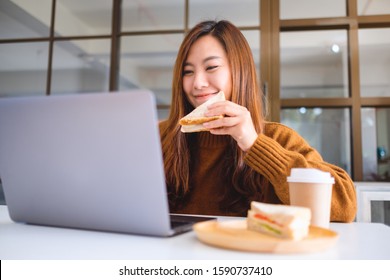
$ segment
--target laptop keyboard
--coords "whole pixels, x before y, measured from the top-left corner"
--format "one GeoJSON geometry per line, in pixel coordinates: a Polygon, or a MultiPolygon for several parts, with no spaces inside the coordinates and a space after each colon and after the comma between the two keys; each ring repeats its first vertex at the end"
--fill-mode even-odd
{"type": "Polygon", "coordinates": [[[188,225],[192,227],[192,225],[198,222],[210,220],[215,219],[215,217],[204,217],[200,216],[184,215],[171,214],[170,216],[171,228],[174,229],[178,227],[188,226],[188,225]]]}

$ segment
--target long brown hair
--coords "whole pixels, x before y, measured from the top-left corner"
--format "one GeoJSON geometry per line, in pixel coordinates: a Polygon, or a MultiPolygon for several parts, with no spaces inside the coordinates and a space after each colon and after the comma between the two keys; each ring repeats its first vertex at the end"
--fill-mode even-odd
{"type": "MultiPolygon", "coordinates": [[[[263,95],[258,85],[255,66],[250,47],[240,30],[228,21],[205,21],[196,25],[185,37],[178,52],[173,72],[171,109],[166,128],[161,133],[165,170],[171,208],[190,191],[190,171],[191,161],[190,142],[193,136],[188,134],[181,133],[178,120],[194,109],[187,99],[183,87],[183,68],[190,49],[196,40],[205,35],[210,35],[217,39],[225,49],[232,73],[232,90],[231,101],[247,108],[250,112],[256,131],[262,133],[264,117],[263,101],[263,95]]],[[[227,172],[232,175],[231,182],[231,189],[227,190],[223,203],[224,208],[236,205],[242,212],[247,206],[249,197],[256,196],[260,191],[260,185],[266,183],[263,178],[244,163],[244,154],[232,138],[228,153],[230,153],[233,162],[229,162],[227,172]]]]}

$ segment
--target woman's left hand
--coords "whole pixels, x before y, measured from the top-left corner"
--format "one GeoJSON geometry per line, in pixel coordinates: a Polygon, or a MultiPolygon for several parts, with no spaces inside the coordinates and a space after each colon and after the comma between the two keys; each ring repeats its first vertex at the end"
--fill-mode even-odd
{"type": "Polygon", "coordinates": [[[250,113],[247,108],[244,107],[230,101],[221,101],[208,106],[208,111],[204,114],[207,116],[224,115],[224,118],[223,118],[205,123],[203,124],[206,128],[210,129],[210,133],[217,135],[231,135],[236,141],[238,145],[243,151],[247,151],[254,143],[258,136],[258,134],[255,129],[250,113]]]}

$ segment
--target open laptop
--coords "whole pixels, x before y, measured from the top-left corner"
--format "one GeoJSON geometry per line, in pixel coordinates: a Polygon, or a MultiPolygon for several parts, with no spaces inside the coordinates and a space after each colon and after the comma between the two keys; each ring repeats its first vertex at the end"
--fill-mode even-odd
{"type": "Polygon", "coordinates": [[[58,96],[24,97],[4,98],[0,99],[0,177],[2,181],[6,202],[12,220],[25,223],[96,230],[158,236],[171,236],[191,229],[193,223],[204,219],[204,217],[169,215],[157,115],[154,95],[146,90],[133,90],[126,93],[113,93],[77,94],[58,96]],[[175,217],[179,226],[173,229],[171,222],[175,217]]]}

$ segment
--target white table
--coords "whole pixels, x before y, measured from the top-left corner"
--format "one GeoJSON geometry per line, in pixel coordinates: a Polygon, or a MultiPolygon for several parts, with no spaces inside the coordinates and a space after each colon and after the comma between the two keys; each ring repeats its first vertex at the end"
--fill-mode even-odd
{"type": "Polygon", "coordinates": [[[331,223],[331,229],[337,232],[340,237],[335,246],[323,252],[304,254],[272,254],[250,253],[222,249],[206,245],[199,241],[193,231],[175,237],[167,238],[149,237],[132,235],[59,228],[21,224],[12,222],[9,217],[7,207],[2,205],[0,209],[0,259],[4,260],[19,259],[56,259],[63,260],[86,259],[94,260],[107,259],[121,260],[128,259],[149,260],[153,259],[168,260],[181,260],[234,259],[238,260],[247,259],[281,259],[285,260],[292,259],[383,259],[390,260],[390,227],[383,224],[373,223],[352,223],[348,224],[338,223],[331,223]]]}

